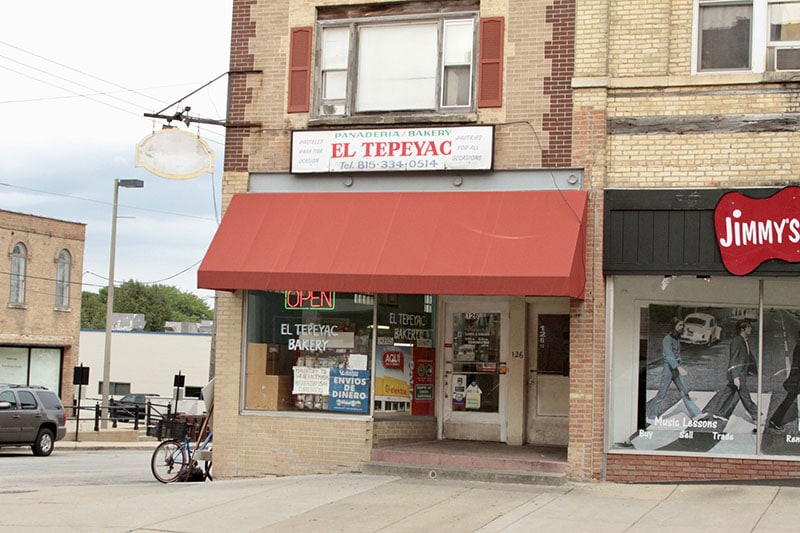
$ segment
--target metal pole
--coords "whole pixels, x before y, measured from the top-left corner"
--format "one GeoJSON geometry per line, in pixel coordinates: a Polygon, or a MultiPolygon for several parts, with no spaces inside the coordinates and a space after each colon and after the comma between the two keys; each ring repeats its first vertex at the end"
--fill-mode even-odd
{"type": "Polygon", "coordinates": [[[114,179],[114,186],[110,251],[109,268],[107,294],[107,302],[104,357],[102,397],[102,411],[101,424],[103,429],[107,428],[108,410],[110,391],[110,370],[112,325],[115,260],[116,232],[118,204],[119,179],[114,179]]]}
{"type": "Polygon", "coordinates": [[[117,219],[119,187],[134,188],[142,188],[144,184],[143,180],[135,179],[114,179],[113,209],[111,231],[111,237],[107,296],[106,325],[103,376],[102,401],[102,426],[105,430],[107,425],[110,389],[110,372],[112,321],[114,293],[114,275],[117,219]]]}

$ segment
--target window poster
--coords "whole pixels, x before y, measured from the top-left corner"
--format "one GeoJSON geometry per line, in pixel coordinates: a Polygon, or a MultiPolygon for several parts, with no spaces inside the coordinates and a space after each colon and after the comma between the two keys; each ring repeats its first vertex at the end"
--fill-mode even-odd
{"type": "Polygon", "coordinates": [[[650,305],[641,318],[640,388],[637,430],[628,441],[629,446],[637,449],[679,452],[705,452],[717,454],[755,454],[758,448],[766,454],[800,455],[800,432],[797,397],[800,392],[800,309],[765,308],[761,325],[756,307],[708,307],[688,305],[650,305]],[[763,331],[763,353],[758,353],[762,346],[759,331],[763,331]]]}
{"type": "Polygon", "coordinates": [[[382,345],[378,344],[377,353],[375,388],[375,400],[402,401],[411,402],[412,360],[412,346],[382,345]]]}
{"type": "Polygon", "coordinates": [[[329,411],[364,413],[369,413],[370,385],[370,375],[369,370],[330,369],[330,396],[328,404],[329,411]]]}

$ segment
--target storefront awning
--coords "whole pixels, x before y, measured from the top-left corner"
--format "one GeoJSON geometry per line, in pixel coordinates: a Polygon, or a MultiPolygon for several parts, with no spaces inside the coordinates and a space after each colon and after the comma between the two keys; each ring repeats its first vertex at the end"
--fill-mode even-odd
{"type": "Polygon", "coordinates": [[[247,193],[234,195],[198,272],[198,288],[225,290],[324,290],[346,292],[481,295],[523,295],[584,297],[585,236],[584,223],[587,201],[586,191],[506,191],[492,192],[285,193],[247,193]]]}

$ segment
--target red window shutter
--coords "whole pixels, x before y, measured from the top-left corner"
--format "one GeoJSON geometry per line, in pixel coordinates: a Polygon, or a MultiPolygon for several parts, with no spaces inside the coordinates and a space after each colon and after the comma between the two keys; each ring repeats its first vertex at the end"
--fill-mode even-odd
{"type": "Polygon", "coordinates": [[[502,89],[504,49],[504,17],[496,18],[481,18],[480,23],[480,47],[478,73],[479,77],[478,84],[478,107],[502,107],[502,89]]]}
{"type": "Polygon", "coordinates": [[[311,71],[311,56],[312,28],[307,26],[302,28],[295,28],[291,30],[289,62],[288,101],[287,112],[292,113],[309,111],[309,98],[311,71]]]}

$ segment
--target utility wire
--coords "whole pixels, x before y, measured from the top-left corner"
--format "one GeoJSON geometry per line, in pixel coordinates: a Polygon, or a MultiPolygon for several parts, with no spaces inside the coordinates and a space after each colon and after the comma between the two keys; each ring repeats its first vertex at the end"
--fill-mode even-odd
{"type": "MultiPolygon", "coordinates": [[[[3,182],[0,182],[0,187],[6,187],[60,197],[112,206],[112,202],[104,201],[64,194],[24,187],[3,182]]],[[[204,216],[194,215],[172,212],[158,210],[127,205],[121,204],[117,204],[121,207],[141,211],[175,216],[217,222],[217,217],[212,218],[204,216]]]]}
{"type": "MultiPolygon", "coordinates": [[[[69,70],[140,96],[163,105],[163,101],[141,92],[72,67],[19,47],[5,41],[0,40],[0,44],[69,70]]],[[[0,56],[2,58],[69,83],[82,87],[124,102],[143,110],[144,107],[130,101],[111,96],[111,92],[105,92],[71,80],[6,56],[0,56]]],[[[76,92],[30,75],[4,66],[0,67],[20,75],[71,93],[76,97],[82,97],[127,113],[139,116],[140,113],[127,110],[76,92]]],[[[209,134],[225,137],[221,134],[203,128],[203,131],[209,134]]]]}

